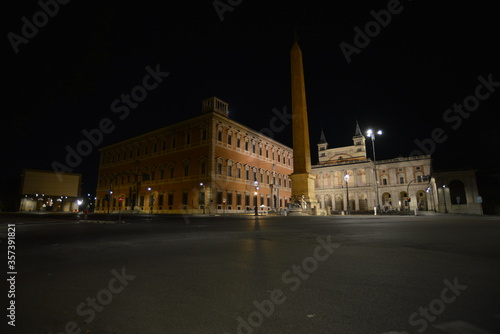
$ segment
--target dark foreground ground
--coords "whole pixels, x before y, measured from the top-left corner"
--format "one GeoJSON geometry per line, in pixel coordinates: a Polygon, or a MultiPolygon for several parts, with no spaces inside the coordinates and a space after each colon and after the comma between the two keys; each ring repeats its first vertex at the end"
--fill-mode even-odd
{"type": "Polygon", "coordinates": [[[89,222],[79,222],[75,216],[31,215],[27,216],[2,214],[0,218],[0,252],[3,275],[1,287],[2,315],[1,333],[242,333],[376,333],[437,333],[470,334],[500,333],[500,219],[495,217],[435,216],[417,217],[251,217],[154,217],[152,221],[143,216],[123,217],[124,223],[98,223],[105,217],[91,216],[89,222]],[[15,275],[8,274],[8,223],[15,224],[15,275]],[[8,325],[9,304],[15,300],[15,327],[8,325]],[[15,286],[6,283],[13,275],[15,286]]]}

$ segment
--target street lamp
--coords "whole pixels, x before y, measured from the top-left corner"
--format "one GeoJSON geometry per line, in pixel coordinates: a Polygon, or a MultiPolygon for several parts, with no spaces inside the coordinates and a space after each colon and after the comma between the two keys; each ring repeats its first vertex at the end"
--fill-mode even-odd
{"type": "Polygon", "coordinates": [[[258,205],[257,200],[258,190],[261,188],[257,185],[259,184],[258,181],[254,181],[254,185],[255,189],[254,194],[255,213],[255,216],[258,216],[258,205]]]}
{"type": "Polygon", "coordinates": [[[150,193],[150,204],[149,202],[150,206],[150,220],[152,219],[153,207],[155,199],[154,196],[154,192],[151,192],[151,187],[148,187],[147,189],[150,193]]]}
{"type": "MultiPolygon", "coordinates": [[[[375,134],[371,128],[367,131],[367,135],[372,141],[372,148],[373,152],[374,170],[375,177],[376,197],[376,203],[377,205],[376,207],[377,213],[380,209],[379,197],[378,188],[378,179],[376,167],[376,163],[375,144],[375,134]]],[[[382,131],[379,130],[375,133],[382,136],[382,131]]]]}
{"type": "Polygon", "coordinates": [[[443,197],[445,209],[445,213],[448,213],[446,203],[446,195],[445,197],[446,186],[447,185],[443,184],[443,197]]]}
{"type": "Polygon", "coordinates": [[[347,201],[346,199],[347,205],[347,214],[350,215],[350,210],[349,197],[348,184],[350,176],[346,171],[346,175],[344,177],[345,183],[346,181],[346,195],[347,201]]]}
{"type": "Polygon", "coordinates": [[[199,196],[200,196],[199,201],[200,204],[203,208],[203,214],[205,214],[206,213],[205,208],[205,186],[203,182],[200,182],[199,185],[202,189],[199,196]]]}

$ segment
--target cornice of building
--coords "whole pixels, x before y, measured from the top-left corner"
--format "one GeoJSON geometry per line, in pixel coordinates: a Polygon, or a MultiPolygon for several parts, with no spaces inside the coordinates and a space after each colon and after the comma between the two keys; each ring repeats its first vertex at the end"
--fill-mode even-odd
{"type": "Polygon", "coordinates": [[[213,113],[214,119],[218,119],[219,121],[229,123],[236,127],[239,127],[250,135],[254,136],[256,138],[260,138],[264,140],[291,151],[292,155],[294,150],[290,147],[255,130],[234,120],[224,116],[217,113],[213,113]]]}
{"type": "Polygon", "coordinates": [[[118,142],[98,149],[100,152],[109,150],[129,144],[136,143],[137,141],[146,140],[149,138],[160,135],[164,132],[176,130],[177,128],[181,128],[185,127],[191,123],[200,122],[205,119],[209,119],[212,117],[210,113],[205,113],[207,114],[202,114],[189,119],[174,123],[158,129],[127,139],[118,142]]]}

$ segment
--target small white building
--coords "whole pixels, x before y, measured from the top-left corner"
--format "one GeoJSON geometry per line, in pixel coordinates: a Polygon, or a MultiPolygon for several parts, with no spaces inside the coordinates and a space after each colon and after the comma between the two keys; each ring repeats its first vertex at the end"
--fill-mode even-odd
{"type": "Polygon", "coordinates": [[[52,171],[24,169],[21,182],[21,189],[20,212],[73,212],[78,210],[78,197],[80,194],[81,178],[81,174],[73,173],[65,173],[61,179],[52,171]]]}

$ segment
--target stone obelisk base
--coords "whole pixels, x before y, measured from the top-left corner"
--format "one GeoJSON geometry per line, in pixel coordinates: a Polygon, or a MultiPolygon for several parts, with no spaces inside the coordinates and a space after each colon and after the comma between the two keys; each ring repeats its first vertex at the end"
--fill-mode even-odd
{"type": "Polygon", "coordinates": [[[295,198],[303,198],[308,207],[302,209],[302,214],[316,214],[317,210],[318,203],[314,193],[314,186],[315,178],[312,174],[305,172],[307,173],[295,173],[290,176],[292,184],[292,196],[295,198]]]}

